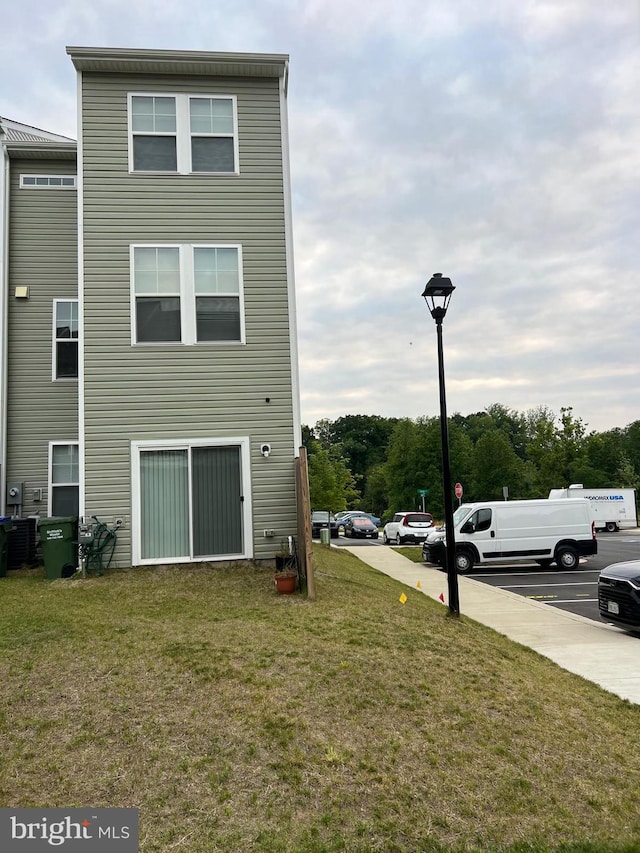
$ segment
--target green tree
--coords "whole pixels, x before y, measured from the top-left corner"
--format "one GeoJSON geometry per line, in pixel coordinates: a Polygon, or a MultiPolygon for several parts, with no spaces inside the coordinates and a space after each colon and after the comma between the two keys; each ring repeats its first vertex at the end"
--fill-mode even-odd
{"type": "Polygon", "coordinates": [[[640,472],[640,420],[636,420],[627,426],[624,431],[625,437],[625,453],[634,469],[640,472]]]}
{"type": "Polygon", "coordinates": [[[322,419],[317,421],[312,432],[314,437],[325,450],[329,450],[334,444],[333,435],[333,422],[328,419],[322,419]]]}
{"type": "Polygon", "coordinates": [[[309,457],[321,447],[320,443],[315,436],[313,429],[305,425],[302,425],[302,445],[307,448],[307,453],[309,457]]]}
{"type": "Polygon", "coordinates": [[[402,510],[409,510],[417,508],[417,490],[424,486],[423,479],[424,475],[420,470],[420,457],[418,443],[418,426],[414,421],[405,418],[398,421],[391,436],[385,473],[388,486],[389,511],[394,512],[402,510]]]}
{"type": "Polygon", "coordinates": [[[600,433],[593,433],[587,436],[585,442],[585,451],[587,472],[578,476],[575,482],[581,482],[587,487],[604,487],[620,485],[616,482],[616,472],[626,449],[626,438],[624,432],[618,428],[600,433]]]}
{"type": "Polygon", "coordinates": [[[449,440],[450,460],[452,487],[458,482],[462,483],[465,494],[465,501],[471,501],[476,499],[473,484],[474,456],[474,445],[468,435],[456,424],[450,421],[449,426],[449,440]]]}
{"type": "MultiPolygon", "coordinates": [[[[559,418],[546,405],[521,413],[494,402],[485,411],[464,415],[456,412],[449,420],[449,444],[452,482],[461,481],[466,501],[502,497],[502,486],[508,485],[510,498],[545,497],[551,489],[579,482],[588,487],[636,485],[640,469],[640,421],[601,433],[587,433],[585,423],[575,416],[571,407],[562,407],[559,418]]],[[[337,510],[344,505],[350,508],[361,507],[385,517],[400,509],[419,509],[422,504],[418,489],[429,489],[426,508],[438,518],[443,515],[442,466],[439,417],[423,417],[416,420],[387,418],[368,415],[347,415],[334,421],[322,419],[312,428],[303,426],[303,442],[308,450],[309,460],[318,455],[314,470],[317,499],[337,510]]]]}
{"type": "Polygon", "coordinates": [[[530,460],[535,464],[537,471],[536,485],[543,495],[553,488],[567,486],[576,481],[576,474],[586,465],[586,427],[580,418],[574,418],[572,407],[562,407],[558,425],[555,415],[545,406],[529,412],[527,418],[528,441],[527,454],[530,460]]]}
{"type": "MultiPolygon", "coordinates": [[[[384,468],[388,494],[387,515],[403,509],[422,509],[422,500],[418,490],[428,489],[424,508],[440,520],[444,514],[444,502],[442,468],[441,428],[439,417],[424,417],[414,421],[405,419],[397,424],[390,442],[387,463],[384,468]]],[[[470,478],[472,450],[471,440],[454,420],[449,420],[449,440],[451,471],[452,478],[470,478]]]]}
{"type": "Polygon", "coordinates": [[[390,437],[397,420],[378,416],[362,415],[348,415],[339,418],[332,424],[331,433],[331,439],[334,444],[340,444],[342,454],[354,474],[364,477],[370,468],[384,461],[390,437]]]}
{"type": "Polygon", "coordinates": [[[344,510],[356,492],[354,480],[344,460],[331,458],[330,453],[321,447],[308,458],[310,500],[312,509],[329,509],[335,512],[344,510]]]}
{"type": "Polygon", "coordinates": [[[615,481],[615,485],[624,488],[637,488],[640,479],[636,470],[631,463],[630,459],[625,454],[621,454],[620,461],[616,472],[615,481]]]}
{"type": "Polygon", "coordinates": [[[474,449],[473,492],[478,499],[487,500],[498,500],[503,498],[503,487],[508,487],[510,498],[522,498],[524,475],[524,463],[515,452],[506,435],[498,429],[493,429],[485,433],[477,442],[474,449]]]}
{"type": "Polygon", "coordinates": [[[442,472],[441,431],[439,417],[421,417],[416,421],[417,431],[417,456],[414,503],[406,506],[409,508],[422,508],[423,504],[422,498],[418,493],[418,489],[429,489],[429,494],[425,496],[424,503],[425,510],[432,513],[438,519],[443,518],[444,508],[442,472]]]}
{"type": "Polygon", "coordinates": [[[525,416],[498,403],[495,403],[487,407],[486,411],[491,418],[496,428],[506,435],[515,453],[522,459],[526,459],[527,435],[527,424],[525,416]]]}
{"type": "Polygon", "coordinates": [[[388,487],[386,473],[386,466],[383,464],[379,464],[370,469],[365,488],[363,499],[363,507],[365,511],[370,512],[381,518],[389,506],[388,493],[388,487]]]}
{"type": "MultiPolygon", "coordinates": [[[[326,419],[318,421],[314,428],[313,433],[317,441],[334,455],[338,455],[344,459],[362,494],[366,494],[368,477],[371,469],[385,462],[390,437],[397,422],[397,418],[388,418],[372,415],[346,415],[334,421],[326,419]]],[[[359,494],[354,497],[354,506],[358,506],[360,499],[359,494]]]]}
{"type": "Polygon", "coordinates": [[[452,423],[466,434],[474,445],[484,432],[496,426],[491,416],[485,411],[470,414],[465,416],[459,413],[455,413],[449,418],[450,424],[452,423]]]}

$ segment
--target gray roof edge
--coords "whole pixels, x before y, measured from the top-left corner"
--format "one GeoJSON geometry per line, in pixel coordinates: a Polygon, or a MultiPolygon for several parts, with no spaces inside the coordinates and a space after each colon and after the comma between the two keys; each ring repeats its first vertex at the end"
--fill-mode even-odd
{"type": "Polygon", "coordinates": [[[10,157],[21,157],[27,159],[75,159],[77,156],[77,145],[74,141],[64,142],[54,142],[6,141],[2,144],[10,157]]]}
{"type": "Polygon", "coordinates": [[[129,63],[137,70],[141,64],[149,65],[149,71],[153,72],[155,66],[174,67],[178,72],[181,66],[194,65],[222,67],[229,66],[236,74],[238,66],[245,66],[247,74],[252,75],[258,67],[262,70],[263,77],[265,68],[271,68],[273,76],[285,76],[289,58],[288,54],[194,51],[67,46],[66,51],[77,70],[106,70],[111,63],[115,71],[119,71],[129,63]]]}
{"type": "Polygon", "coordinates": [[[45,142],[68,144],[76,144],[74,139],[13,120],[4,116],[0,116],[0,138],[4,137],[4,142],[32,142],[36,143],[45,142]]]}

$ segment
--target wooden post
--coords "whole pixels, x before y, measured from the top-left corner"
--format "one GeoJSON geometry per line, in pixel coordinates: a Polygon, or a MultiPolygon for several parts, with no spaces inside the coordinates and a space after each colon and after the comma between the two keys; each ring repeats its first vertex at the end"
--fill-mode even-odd
{"type": "Polygon", "coordinates": [[[316,597],[311,532],[310,501],[306,447],[302,446],[299,450],[299,456],[296,460],[297,512],[298,556],[302,563],[302,567],[306,578],[307,590],[307,597],[313,601],[316,597]]]}

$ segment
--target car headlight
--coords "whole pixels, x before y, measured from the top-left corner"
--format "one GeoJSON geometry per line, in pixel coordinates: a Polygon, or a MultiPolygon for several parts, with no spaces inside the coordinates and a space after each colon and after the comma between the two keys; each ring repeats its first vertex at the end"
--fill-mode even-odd
{"type": "Polygon", "coordinates": [[[625,577],[614,575],[616,574],[608,575],[602,573],[601,576],[605,582],[610,581],[627,582],[635,591],[640,591],[640,576],[632,577],[625,577]]]}

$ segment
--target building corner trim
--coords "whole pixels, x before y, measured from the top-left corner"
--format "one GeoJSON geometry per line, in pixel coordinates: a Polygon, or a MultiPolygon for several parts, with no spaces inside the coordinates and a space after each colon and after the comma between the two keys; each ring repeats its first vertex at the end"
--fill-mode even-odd
{"type": "Polygon", "coordinates": [[[295,283],[291,181],[287,94],[288,74],[289,65],[287,61],[284,75],[280,79],[280,119],[282,156],[286,262],[288,304],[293,416],[293,426],[294,456],[298,457],[302,439],[300,385],[295,283]]]}
{"type": "Polygon", "coordinates": [[[9,265],[8,253],[9,201],[10,160],[4,143],[0,141],[0,224],[1,228],[0,239],[0,515],[4,515],[6,508],[6,489],[8,394],[8,339],[9,265]]]}

